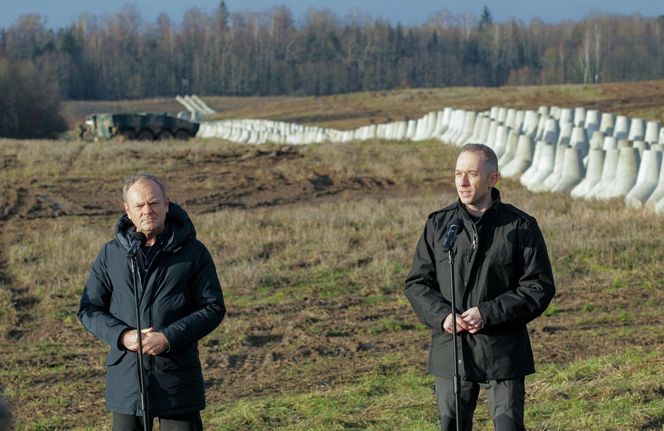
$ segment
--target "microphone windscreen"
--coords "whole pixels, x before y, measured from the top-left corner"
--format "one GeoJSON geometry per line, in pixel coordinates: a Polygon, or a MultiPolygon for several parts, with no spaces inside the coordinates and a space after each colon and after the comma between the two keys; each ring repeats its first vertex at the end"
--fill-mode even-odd
{"type": "Polygon", "coordinates": [[[449,225],[449,228],[453,228],[451,227],[456,226],[455,228],[455,232],[458,234],[462,229],[463,227],[463,223],[461,219],[457,217],[458,218],[454,218],[449,225]]]}

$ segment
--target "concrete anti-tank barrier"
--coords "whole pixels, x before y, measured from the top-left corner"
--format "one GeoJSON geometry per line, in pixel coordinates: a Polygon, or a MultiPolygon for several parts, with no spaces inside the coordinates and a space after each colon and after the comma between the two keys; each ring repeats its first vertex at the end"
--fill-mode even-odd
{"type": "Polygon", "coordinates": [[[577,148],[580,153],[582,158],[586,156],[590,147],[586,133],[584,127],[574,127],[570,140],[569,145],[573,148],[577,148]]]}
{"type": "Polygon", "coordinates": [[[515,157],[518,144],[518,139],[519,135],[515,131],[508,128],[509,130],[507,138],[507,142],[505,151],[502,156],[498,160],[498,164],[499,168],[502,168],[508,164],[515,157]]]}
{"type": "Polygon", "coordinates": [[[611,113],[602,113],[599,131],[607,135],[613,135],[613,133],[615,122],[615,115],[611,113]]]}
{"type": "Polygon", "coordinates": [[[619,157],[614,179],[609,183],[607,187],[599,198],[604,199],[623,197],[629,192],[636,183],[640,159],[639,153],[637,149],[632,147],[619,148],[619,157]]]}
{"type": "Polygon", "coordinates": [[[635,209],[640,209],[656,188],[658,184],[662,161],[662,152],[655,150],[646,150],[643,154],[639,169],[636,183],[633,188],[629,191],[625,197],[625,203],[627,207],[635,209]]]}
{"type": "Polygon", "coordinates": [[[496,155],[499,158],[504,154],[507,148],[507,140],[509,132],[509,128],[503,125],[499,125],[496,131],[496,135],[494,140],[494,144],[493,148],[496,155]]]}
{"type": "MultiPolygon", "coordinates": [[[[623,197],[628,207],[664,211],[664,187],[662,153],[664,130],[658,121],[648,121],[577,107],[573,109],[554,106],[541,106],[535,111],[497,107],[481,112],[446,107],[438,111],[433,111],[417,119],[363,126],[353,130],[339,130],[264,120],[238,120],[202,121],[198,136],[208,138],[215,137],[248,144],[274,143],[299,145],[317,142],[345,142],[375,139],[419,141],[429,139],[439,139],[446,143],[459,146],[473,142],[485,143],[495,150],[499,158],[499,168],[503,176],[516,178],[531,191],[569,192],[572,197],[605,199],[623,197]]],[[[200,115],[211,111],[198,97],[178,97],[184,105],[200,115]]]]}
{"type": "Polygon", "coordinates": [[[552,192],[568,192],[575,186],[582,181],[585,175],[585,171],[583,163],[583,157],[581,149],[577,147],[567,147],[565,151],[562,171],[560,179],[556,183],[551,189],[552,192]]]}
{"type": "Polygon", "coordinates": [[[574,127],[573,123],[569,122],[561,123],[560,122],[559,127],[560,127],[557,141],[551,143],[559,145],[569,145],[571,140],[572,134],[574,127]]]}
{"type": "Polygon", "coordinates": [[[507,177],[514,177],[522,175],[533,162],[534,152],[532,140],[526,135],[516,135],[518,140],[515,155],[501,170],[501,174],[507,177]]]}
{"type": "Polygon", "coordinates": [[[648,121],[646,124],[645,134],[643,140],[647,143],[651,145],[653,144],[657,144],[659,141],[660,128],[661,128],[659,121],[648,121]]]}
{"type": "Polygon", "coordinates": [[[618,148],[605,150],[604,159],[600,181],[586,194],[585,198],[592,198],[601,199],[604,193],[611,188],[611,183],[615,178],[620,152],[618,148]]]}
{"type": "Polygon", "coordinates": [[[454,142],[457,146],[463,146],[472,135],[475,123],[477,119],[477,113],[473,111],[465,111],[464,123],[462,129],[462,133],[458,136],[456,138],[454,142]]]}
{"type": "MultiPolygon", "coordinates": [[[[536,191],[537,187],[543,184],[546,179],[554,172],[556,158],[555,151],[556,153],[555,146],[545,141],[538,141],[537,144],[539,146],[540,152],[536,169],[532,174],[528,176],[526,184],[522,183],[526,188],[532,191],[536,191]]],[[[545,192],[545,189],[540,190],[545,192]]]]}
{"type": "Polygon", "coordinates": [[[544,180],[531,184],[530,191],[541,192],[551,191],[560,180],[563,172],[566,148],[570,147],[566,145],[559,145],[555,147],[555,154],[553,170],[544,180]]]}
{"type": "Polygon", "coordinates": [[[589,153],[586,174],[583,180],[570,191],[570,195],[574,198],[586,198],[595,185],[601,180],[603,164],[604,162],[605,151],[600,148],[592,148],[589,153]]]}
{"type": "Polygon", "coordinates": [[[627,138],[630,142],[631,141],[643,140],[645,135],[645,125],[643,120],[639,118],[633,118],[630,123],[629,132],[627,138]]]}
{"type": "Polygon", "coordinates": [[[662,162],[660,168],[657,185],[645,203],[645,207],[650,210],[655,210],[656,205],[660,202],[664,200],[664,162],[662,162]]]}
{"type": "Polygon", "coordinates": [[[623,115],[619,115],[616,119],[613,136],[618,140],[623,139],[627,139],[629,134],[630,126],[630,119],[623,115]]]}
{"type": "Polygon", "coordinates": [[[587,110],[584,122],[583,127],[586,133],[587,139],[591,139],[590,138],[594,132],[599,130],[600,126],[600,112],[597,110],[587,110]]]}

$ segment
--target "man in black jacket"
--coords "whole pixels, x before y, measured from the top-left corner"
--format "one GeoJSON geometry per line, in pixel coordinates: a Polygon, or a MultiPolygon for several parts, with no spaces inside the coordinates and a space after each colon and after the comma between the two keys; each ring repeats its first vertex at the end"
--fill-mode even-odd
{"type": "Polygon", "coordinates": [[[131,235],[137,231],[145,234],[147,241],[139,251],[144,265],[140,269],[143,282],[139,297],[143,362],[150,417],[160,417],[160,430],[190,431],[203,429],[200,412],[205,406],[204,382],[198,352],[198,341],[217,327],[225,316],[225,306],[214,263],[206,247],[198,240],[191,220],[181,207],[169,201],[163,182],[151,174],[140,174],[127,179],[123,191],[125,214],[117,222],[115,238],[105,244],[96,259],[82,295],[78,316],[85,328],[110,346],[107,362],[106,405],[113,414],[113,430],[143,430],[137,355],[138,338],[132,269],[128,254],[131,235]]]}
{"type": "Polygon", "coordinates": [[[543,237],[535,219],[512,205],[502,203],[495,185],[499,178],[496,155],[490,147],[479,144],[468,144],[462,148],[455,168],[455,181],[458,197],[456,202],[430,215],[417,246],[411,271],[406,281],[406,294],[418,318],[432,330],[432,338],[429,357],[429,372],[435,376],[437,398],[442,430],[455,430],[454,358],[452,332],[455,318],[458,338],[458,361],[461,383],[459,388],[461,425],[464,431],[472,430],[472,419],[480,387],[487,391],[490,413],[496,430],[524,430],[525,376],[535,372],[533,356],[526,324],[541,314],[547,307],[555,293],[552,271],[543,237]],[[452,220],[459,218],[463,226],[453,247],[456,310],[452,310],[449,256],[442,250],[442,241],[452,220]]]}

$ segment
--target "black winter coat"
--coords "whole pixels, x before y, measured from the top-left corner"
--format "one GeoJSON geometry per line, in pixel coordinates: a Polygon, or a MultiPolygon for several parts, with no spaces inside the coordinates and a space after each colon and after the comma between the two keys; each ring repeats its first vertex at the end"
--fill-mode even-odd
{"type": "MultiPolygon", "coordinates": [[[[156,356],[144,355],[144,362],[151,414],[155,416],[196,411],[205,408],[204,383],[199,358],[197,342],[219,325],[225,314],[224,302],[215,266],[207,249],[196,237],[194,226],[185,211],[172,202],[167,213],[165,232],[158,239],[161,243],[157,254],[147,269],[140,303],[141,323],[143,328],[152,327],[164,334],[171,345],[168,351],[156,356]]],[[[129,245],[128,234],[136,229],[125,214],[116,224],[116,238],[105,244],[96,259],[82,295],[78,316],[84,327],[99,339],[111,345],[107,360],[106,405],[111,412],[130,415],[140,415],[140,393],[136,353],[120,348],[120,336],[125,329],[136,329],[135,306],[131,266],[127,253],[129,245]]]]}
{"type": "Polygon", "coordinates": [[[442,249],[442,242],[451,221],[458,216],[463,222],[463,229],[458,235],[454,248],[455,299],[458,314],[477,305],[485,326],[475,335],[464,332],[459,333],[458,343],[461,377],[469,381],[483,381],[513,378],[535,373],[534,362],[527,326],[528,322],[541,314],[546,308],[555,294],[553,275],[544,240],[535,219],[512,205],[501,203],[498,189],[492,191],[493,205],[477,222],[473,221],[462,204],[457,202],[430,215],[416,249],[412,269],[406,281],[406,294],[418,318],[432,330],[432,337],[429,359],[429,372],[437,376],[451,378],[454,372],[452,335],[442,329],[442,323],[447,315],[452,312],[449,256],[442,249]]]}

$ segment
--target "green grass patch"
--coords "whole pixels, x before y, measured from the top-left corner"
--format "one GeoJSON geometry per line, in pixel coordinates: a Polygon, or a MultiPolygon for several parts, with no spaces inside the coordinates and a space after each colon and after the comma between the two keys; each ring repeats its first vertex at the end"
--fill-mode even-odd
{"type": "Polygon", "coordinates": [[[570,430],[574,429],[595,430],[608,430],[661,429],[664,412],[664,383],[661,377],[664,373],[664,363],[662,359],[664,352],[661,347],[653,350],[648,350],[637,348],[627,349],[620,353],[590,358],[565,365],[545,365],[539,367],[539,371],[529,382],[529,399],[527,411],[528,420],[533,430],[570,430]]]}
{"type": "Polygon", "coordinates": [[[228,296],[229,300],[237,306],[246,306],[260,304],[288,304],[301,301],[307,298],[330,299],[349,294],[358,291],[359,285],[352,280],[352,275],[356,268],[339,268],[333,269],[319,270],[300,281],[295,281],[274,275],[267,276],[259,280],[252,295],[233,295],[231,291],[228,296]]]}
{"type": "Polygon", "coordinates": [[[369,333],[374,335],[383,333],[388,332],[397,332],[401,331],[418,329],[423,325],[419,326],[411,323],[408,323],[389,317],[379,320],[375,325],[370,326],[368,330],[369,333]]]}
{"type": "MultiPolygon", "coordinates": [[[[359,375],[352,381],[326,389],[241,400],[218,406],[213,406],[204,412],[206,423],[214,429],[223,430],[369,430],[412,430],[433,431],[438,429],[433,379],[386,357],[384,363],[369,372],[359,375]]],[[[661,380],[664,364],[661,360],[663,350],[628,349],[621,353],[585,359],[564,365],[540,365],[538,373],[527,378],[526,425],[531,430],[569,430],[582,429],[591,431],[643,429],[656,429],[664,415],[664,384],[661,380]]],[[[493,430],[488,414],[485,394],[481,393],[475,416],[475,430],[493,430]]]]}
{"type": "Polygon", "coordinates": [[[259,399],[241,400],[219,408],[212,408],[205,411],[206,423],[212,428],[218,430],[293,430],[377,430],[408,430],[435,431],[438,427],[432,388],[432,378],[411,371],[404,373],[395,373],[383,374],[374,372],[358,376],[355,382],[320,391],[314,391],[302,394],[287,394],[281,397],[264,397],[259,399]]]}
{"type": "Polygon", "coordinates": [[[563,312],[563,311],[559,306],[554,303],[551,303],[544,312],[543,315],[549,317],[550,317],[563,312]]]}

